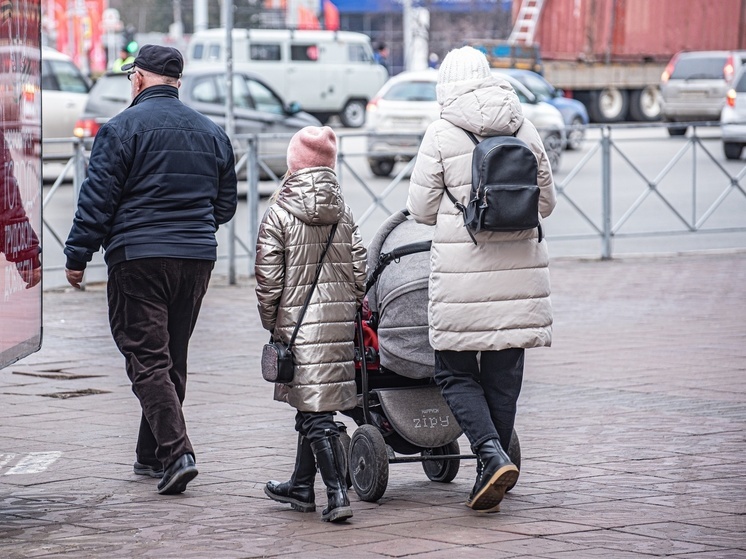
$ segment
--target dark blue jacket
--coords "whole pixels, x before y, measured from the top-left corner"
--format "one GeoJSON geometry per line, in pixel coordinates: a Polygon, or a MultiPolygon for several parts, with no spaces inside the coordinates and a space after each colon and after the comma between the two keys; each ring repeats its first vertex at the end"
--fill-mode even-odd
{"type": "Polygon", "coordinates": [[[100,128],[93,144],[87,177],[81,187],[76,215],[64,251],[69,269],[82,270],[101,246],[105,249],[105,260],[110,267],[121,261],[157,257],[215,260],[217,243],[215,233],[219,225],[228,222],[234,215],[237,204],[237,184],[232,146],[225,132],[211,120],[183,104],[178,98],[178,90],[169,84],[148,87],[136,97],[128,108],[100,128]]]}

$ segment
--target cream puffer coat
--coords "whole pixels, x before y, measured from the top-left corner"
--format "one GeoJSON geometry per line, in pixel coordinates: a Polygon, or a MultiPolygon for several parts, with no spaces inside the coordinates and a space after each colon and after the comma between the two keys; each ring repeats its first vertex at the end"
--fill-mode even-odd
{"type": "Polygon", "coordinates": [[[431,124],[424,135],[410,181],[407,208],[416,221],[436,226],[431,252],[431,272],[429,284],[429,338],[435,350],[481,351],[551,346],[552,310],[550,296],[547,241],[538,242],[538,229],[518,232],[481,232],[476,234],[477,246],[473,243],[464,225],[463,216],[443,191],[446,187],[465,206],[470,198],[472,153],[474,145],[462,128],[482,137],[514,134],[530,146],[538,161],[539,211],[542,219],[550,215],[557,201],[549,161],[535,126],[523,118],[520,102],[507,81],[492,76],[481,80],[449,84],[439,119],[431,124]]]}
{"type": "Polygon", "coordinates": [[[255,269],[259,312],[263,327],[272,333],[274,338],[288,343],[315,275],[316,269],[333,224],[339,223],[333,241],[326,255],[321,274],[292,349],[296,364],[294,381],[288,385],[276,384],[275,399],[286,402],[300,411],[318,412],[350,409],[356,405],[356,393],[354,362],[354,320],[357,308],[362,303],[366,278],[366,251],[349,208],[345,205],[334,170],[324,167],[300,170],[286,177],[282,184],[276,201],[267,209],[259,229],[255,269]]]}

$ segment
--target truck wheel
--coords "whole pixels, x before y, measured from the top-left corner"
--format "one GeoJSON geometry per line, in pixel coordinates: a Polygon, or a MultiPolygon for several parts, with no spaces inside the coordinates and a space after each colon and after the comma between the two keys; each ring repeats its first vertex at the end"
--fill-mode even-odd
{"type": "Polygon", "coordinates": [[[612,87],[601,90],[591,92],[589,112],[592,120],[596,122],[603,123],[619,122],[625,119],[627,115],[629,104],[628,91],[619,89],[612,87]]]}
{"type": "Polygon", "coordinates": [[[631,121],[648,122],[660,120],[661,116],[661,112],[660,91],[658,87],[650,85],[641,90],[633,90],[631,94],[629,110],[631,121]]]}
{"type": "Polygon", "coordinates": [[[347,102],[342,112],[339,116],[343,126],[351,128],[358,128],[363,126],[365,122],[366,110],[366,102],[363,100],[355,99],[347,102]]]}
{"type": "Polygon", "coordinates": [[[723,145],[725,157],[729,160],[736,160],[740,158],[744,144],[736,143],[725,142],[723,145]]]}

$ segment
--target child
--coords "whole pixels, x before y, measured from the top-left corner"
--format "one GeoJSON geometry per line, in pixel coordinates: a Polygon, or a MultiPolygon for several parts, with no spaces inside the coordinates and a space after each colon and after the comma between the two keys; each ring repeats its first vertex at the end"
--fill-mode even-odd
{"type": "Polygon", "coordinates": [[[335,411],[354,408],[357,398],[354,365],[354,316],[363,299],[366,276],[366,252],[350,210],[345,204],[334,170],[337,150],[336,137],[331,128],[310,126],[302,129],[291,138],[287,154],[288,171],[275,198],[264,215],[258,234],[255,270],[259,311],[263,327],[271,332],[273,339],[288,343],[314,278],[317,266],[334,224],[338,226],[325,258],[320,276],[293,347],[295,374],[292,383],[275,385],[275,398],[296,408],[295,428],[298,434],[295,468],[289,482],[268,481],[264,491],[271,499],[291,505],[293,509],[303,512],[315,511],[314,483],[317,463],[323,481],[327,488],[328,505],[322,514],[322,521],[344,521],[353,515],[347,495],[346,476],[346,459],[333,416],[335,411]]]}

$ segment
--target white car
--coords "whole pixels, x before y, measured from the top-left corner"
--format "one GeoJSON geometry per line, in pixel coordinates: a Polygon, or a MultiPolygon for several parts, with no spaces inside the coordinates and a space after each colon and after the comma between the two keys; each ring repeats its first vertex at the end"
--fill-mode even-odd
{"type": "MultiPolygon", "coordinates": [[[[397,161],[408,161],[416,155],[422,137],[428,125],[440,117],[440,106],[436,99],[437,69],[412,72],[403,72],[389,79],[367,106],[366,128],[371,134],[368,138],[368,162],[373,175],[386,176],[390,175],[397,161]]],[[[504,74],[499,74],[513,86],[521,102],[524,115],[536,126],[542,138],[553,171],[558,171],[562,152],[566,145],[565,123],[561,114],[553,105],[540,101],[518,81],[504,74]]]]}
{"type": "MultiPolygon", "coordinates": [[[[82,113],[88,98],[90,84],[69,56],[48,47],[42,47],[42,74],[41,78],[42,112],[42,140],[72,138],[76,122],[82,113]]],[[[45,159],[56,157],[62,158],[73,154],[72,143],[62,143],[45,143],[42,153],[45,159]]]]}
{"type": "Polygon", "coordinates": [[[746,143],[746,66],[744,66],[734,80],[733,87],[726,93],[726,103],[721,112],[720,120],[724,154],[727,159],[735,160],[740,158],[746,143]]]}

